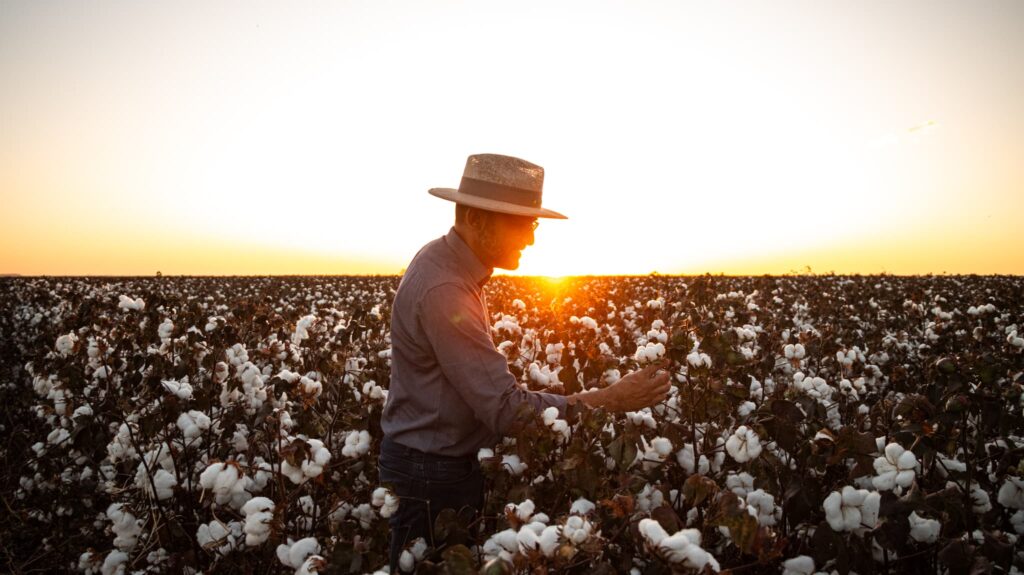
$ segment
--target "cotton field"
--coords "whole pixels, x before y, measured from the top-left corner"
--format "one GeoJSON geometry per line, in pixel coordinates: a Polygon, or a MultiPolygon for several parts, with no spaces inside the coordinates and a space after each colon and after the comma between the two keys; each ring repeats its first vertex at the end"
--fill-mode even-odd
{"type": "MultiPolygon", "coordinates": [[[[402,554],[399,569],[424,573],[788,573],[1021,573],[1024,563],[1024,419],[1024,278],[987,276],[899,277],[886,276],[648,277],[562,279],[494,278],[486,286],[495,343],[522,387],[570,394],[608,385],[649,362],[670,359],[674,385],[668,400],[650,409],[618,415],[593,410],[575,421],[559,420],[557,411],[525,415],[533,424],[478,455],[488,481],[484,516],[470,524],[453,512],[441,512],[433,541],[416,540],[402,554]],[[466,532],[475,545],[447,545],[466,532]]],[[[403,503],[376,475],[381,410],[388,395],[390,306],[399,280],[393,277],[209,278],[0,278],[0,392],[3,403],[0,542],[6,572],[59,571],[88,573],[387,573],[388,518],[403,503]]]]}

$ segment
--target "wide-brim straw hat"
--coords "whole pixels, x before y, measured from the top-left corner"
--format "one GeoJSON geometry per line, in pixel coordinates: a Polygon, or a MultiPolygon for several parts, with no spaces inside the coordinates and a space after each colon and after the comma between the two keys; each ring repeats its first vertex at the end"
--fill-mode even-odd
{"type": "Polygon", "coordinates": [[[442,199],[485,210],[515,215],[543,218],[568,219],[566,215],[541,207],[544,171],[542,167],[518,158],[495,154],[476,154],[468,157],[463,176],[458,189],[446,188],[431,188],[428,193],[442,199]]]}

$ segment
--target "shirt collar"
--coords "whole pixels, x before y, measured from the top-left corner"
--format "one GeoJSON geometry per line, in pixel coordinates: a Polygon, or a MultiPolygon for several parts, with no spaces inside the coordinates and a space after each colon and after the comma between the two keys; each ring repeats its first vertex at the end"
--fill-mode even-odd
{"type": "Polygon", "coordinates": [[[484,265],[473,251],[463,239],[456,231],[453,226],[445,237],[446,242],[456,255],[456,259],[461,269],[467,273],[469,278],[481,288],[487,282],[493,272],[493,268],[488,267],[484,265]]]}

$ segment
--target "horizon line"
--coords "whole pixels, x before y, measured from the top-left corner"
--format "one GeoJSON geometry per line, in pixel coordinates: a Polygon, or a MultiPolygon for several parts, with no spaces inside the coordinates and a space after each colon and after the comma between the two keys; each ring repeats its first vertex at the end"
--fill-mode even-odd
{"type": "MultiPolygon", "coordinates": [[[[563,279],[617,277],[805,277],[961,277],[979,276],[994,277],[1024,277],[1024,274],[980,273],[976,272],[964,273],[933,272],[912,274],[903,274],[888,272],[863,273],[805,272],[738,274],[719,272],[687,273],[663,273],[654,271],[644,274],[582,274],[554,275],[532,274],[498,274],[491,277],[543,278],[548,279],[554,278],[563,279]]],[[[405,273],[362,274],[354,273],[324,274],[225,274],[221,275],[193,274],[132,275],[128,274],[46,274],[30,275],[14,273],[0,273],[0,278],[20,278],[29,279],[52,278],[120,278],[143,279],[184,278],[290,278],[333,277],[343,278],[354,277],[402,277],[405,273]]]]}

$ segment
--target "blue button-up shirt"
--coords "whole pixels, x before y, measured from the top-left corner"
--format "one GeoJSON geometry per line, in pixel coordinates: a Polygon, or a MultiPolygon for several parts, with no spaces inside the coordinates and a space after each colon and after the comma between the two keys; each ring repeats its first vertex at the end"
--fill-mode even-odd
{"type": "Polygon", "coordinates": [[[506,357],[496,349],[491,338],[489,316],[483,287],[493,270],[485,266],[452,227],[448,234],[425,245],[412,260],[401,281],[392,308],[391,331],[391,375],[389,393],[382,415],[381,426],[386,436],[397,443],[437,455],[460,456],[475,455],[481,447],[493,447],[509,429],[521,404],[527,403],[539,413],[551,405],[559,409],[560,418],[566,415],[566,396],[523,390],[508,369],[506,357]]]}

